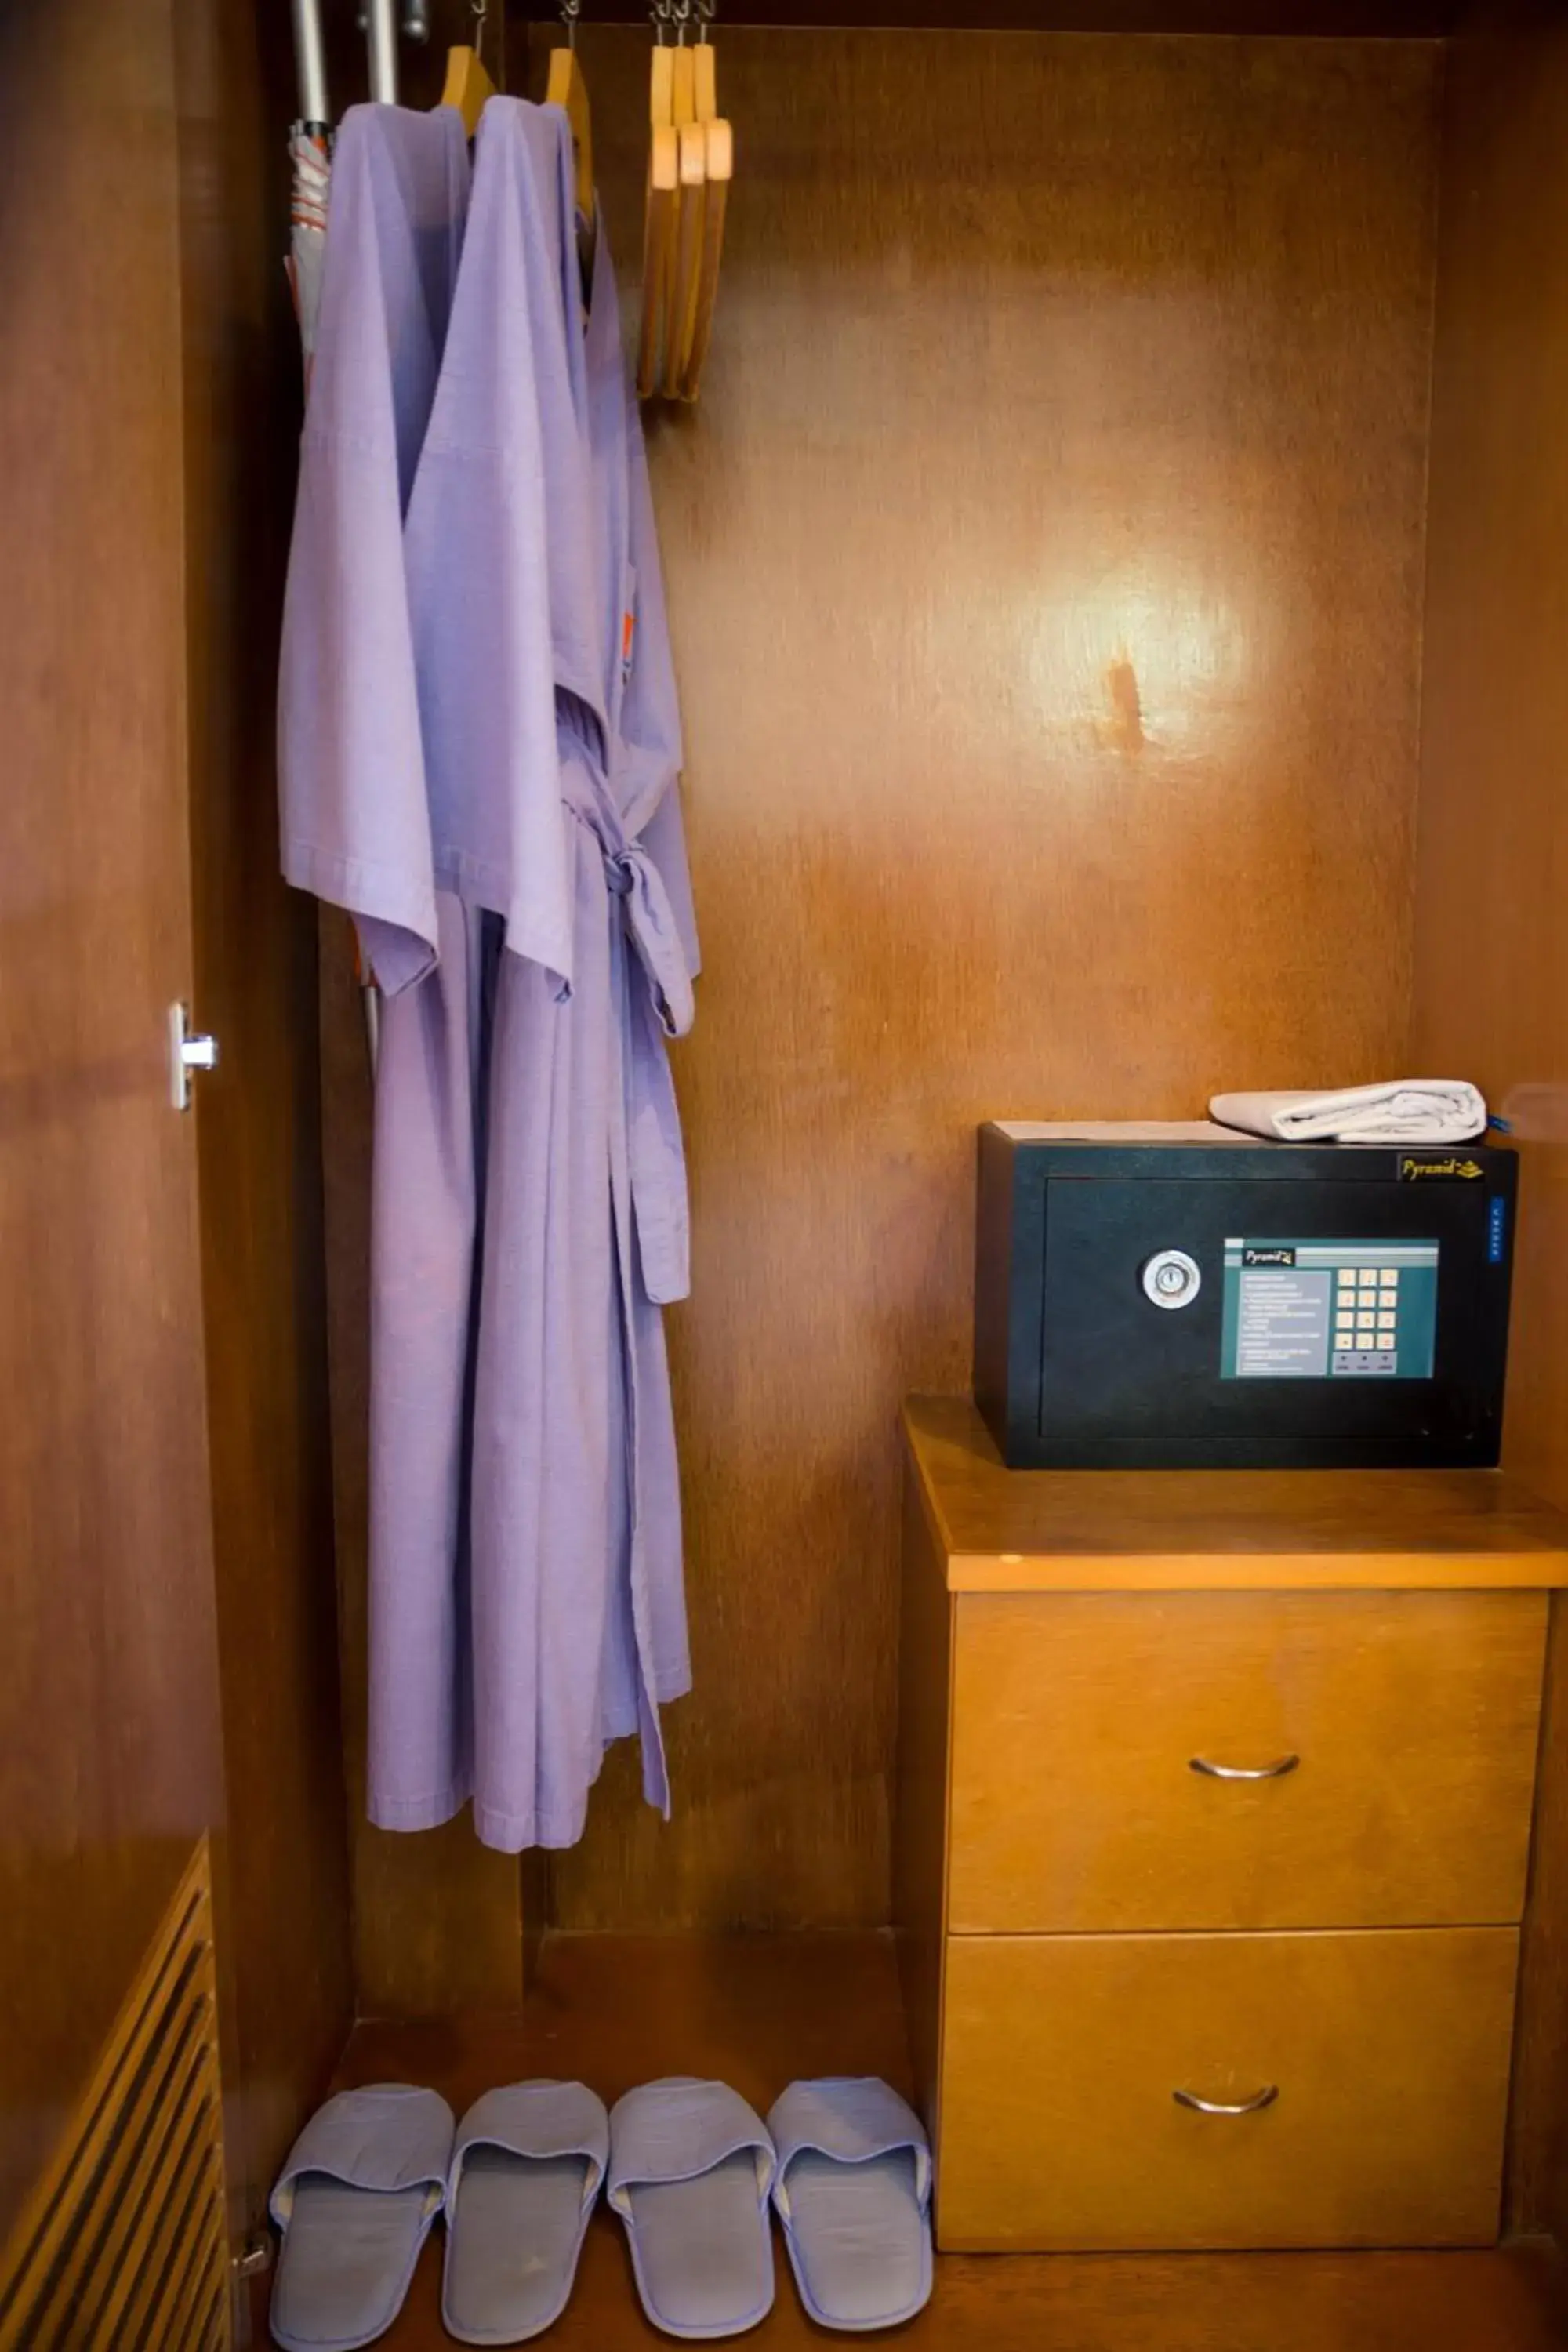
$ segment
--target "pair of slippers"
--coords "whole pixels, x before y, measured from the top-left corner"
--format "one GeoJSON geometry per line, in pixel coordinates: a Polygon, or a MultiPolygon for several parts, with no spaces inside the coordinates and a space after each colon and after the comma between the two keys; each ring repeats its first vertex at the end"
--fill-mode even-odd
{"type": "Polygon", "coordinates": [[[792,2084],[763,2121],[724,2084],[673,2077],[627,2093],[611,2112],[581,2083],[529,2082],[484,2094],[458,2125],[436,2092],[395,2084],[340,2094],[305,2126],[273,2191],[270,2211],[283,2236],[271,2305],[271,2334],[285,2352],[354,2352],[386,2331],[401,2311],[425,2238],[443,2210],[448,2222],[441,2317],[457,2340],[483,2346],[522,2342],[548,2329],[568,2303],[588,2221],[602,2184],[626,2229],[637,2289],[649,2321],[667,2334],[693,2340],[742,2334],[767,2315],[775,2294],[768,2201],[778,2210],[802,2302],[822,2326],[855,2332],[894,2326],[916,2315],[931,2295],[930,2153],[915,2113],[882,2081],[838,2078],[792,2084]]]}

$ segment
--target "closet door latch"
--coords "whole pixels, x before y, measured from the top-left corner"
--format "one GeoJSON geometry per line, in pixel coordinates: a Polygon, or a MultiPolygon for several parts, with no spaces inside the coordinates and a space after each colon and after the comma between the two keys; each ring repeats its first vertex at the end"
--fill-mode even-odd
{"type": "Polygon", "coordinates": [[[170,1006],[168,1015],[170,1098],[173,1108],[184,1112],[191,1107],[193,1074],[214,1070],[219,1063],[219,1041],[211,1034],[193,1034],[189,1027],[189,1008],[182,1002],[170,1006]]]}

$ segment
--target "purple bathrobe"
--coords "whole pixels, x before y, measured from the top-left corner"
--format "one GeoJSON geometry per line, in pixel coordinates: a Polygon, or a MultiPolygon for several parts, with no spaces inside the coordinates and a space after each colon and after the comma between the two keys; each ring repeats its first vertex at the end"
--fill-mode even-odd
{"type": "MultiPolygon", "coordinates": [[[[426,818],[420,865],[374,764],[352,768],[341,720],[305,718],[306,756],[285,761],[286,864],[296,878],[354,908],[387,995],[377,1108],[374,1283],[370,1811],[387,1827],[443,1821],[471,1793],[479,1836],[503,1849],[574,1842],[606,1741],[640,1728],[648,1798],[668,1808],[657,1706],[689,1686],[677,1475],[659,1305],[687,1289],[685,1179],[664,1040],[689,1025],[696,951],[678,801],[679,727],[639,428],[619,345],[613,276],[603,240],[585,336],[580,314],[564,118],[504,100],[486,110],[447,339],[405,502],[402,568],[426,818]]],[[[329,550],[305,540],[321,602],[398,600],[343,553],[354,516],[338,499],[329,550]]],[[[325,297],[316,384],[366,364],[363,341],[337,352],[325,297]]],[[[299,688],[285,663],[285,745],[299,688]]]]}
{"type": "Polygon", "coordinates": [[[476,1132],[483,1105],[481,920],[436,887],[403,530],[444,351],[469,195],[468,151],[458,115],[361,105],[345,116],[336,142],[319,347],[306,416],[284,620],[279,709],[284,871],[291,881],[354,913],[364,955],[384,990],[373,1160],[369,1813],[384,1825],[416,1827],[448,1817],[471,1787],[472,1661],[466,1512],[478,1212],[476,1132]]]}

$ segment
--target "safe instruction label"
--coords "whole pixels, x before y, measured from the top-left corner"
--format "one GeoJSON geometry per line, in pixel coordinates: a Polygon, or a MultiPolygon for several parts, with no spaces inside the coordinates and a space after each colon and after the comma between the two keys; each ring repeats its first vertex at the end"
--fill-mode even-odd
{"type": "Polygon", "coordinates": [[[1436,1241],[1226,1239],[1221,1375],[1226,1378],[1432,1378],[1434,1364],[1439,1249],[1436,1241]]]}

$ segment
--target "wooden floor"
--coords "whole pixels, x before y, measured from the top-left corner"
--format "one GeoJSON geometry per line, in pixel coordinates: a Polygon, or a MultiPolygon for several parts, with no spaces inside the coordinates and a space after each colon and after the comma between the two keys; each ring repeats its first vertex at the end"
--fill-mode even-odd
{"type": "MultiPolygon", "coordinates": [[[[907,2063],[890,1948],[879,1938],[639,1939],[548,1937],[531,2008],[524,2018],[359,2026],[345,2055],[339,2086],[395,2079],[434,2084],[459,2113],[485,2087],[533,2075],[581,2076],[611,2101],[628,2086],[663,2073],[712,2075],[730,2081],[762,2111],[795,2074],[876,2072],[907,2089],[907,2063]]],[[[1542,2352],[1568,2344],[1562,2265],[1547,2250],[1520,2247],[1500,2252],[941,2259],[932,2305],[898,2341],[950,2352],[1542,2352]]],[[[618,2224],[601,2207],[590,2229],[573,2305],[545,2341],[562,2352],[618,2352],[663,2341],[640,2317],[618,2224]]],[[[438,2318],[440,2231],[426,2250],[403,2319],[383,2341],[391,2352],[433,2352],[447,2344],[438,2318]]],[[[803,2316],[781,2247],[775,2310],[751,2339],[762,2352],[827,2342],[803,2316]]]]}

